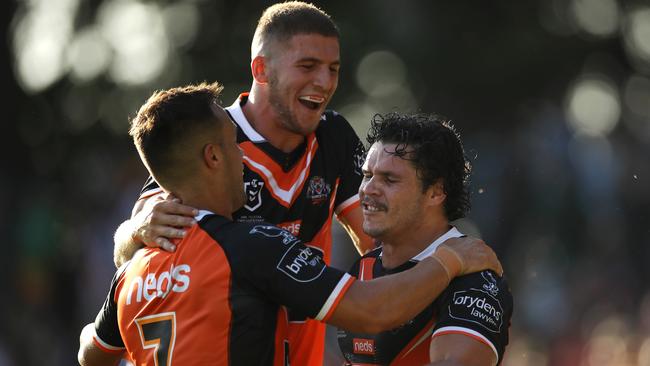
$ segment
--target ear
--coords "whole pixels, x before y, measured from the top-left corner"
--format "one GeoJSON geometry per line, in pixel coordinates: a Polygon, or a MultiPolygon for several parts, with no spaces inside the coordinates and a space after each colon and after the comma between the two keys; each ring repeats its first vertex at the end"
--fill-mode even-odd
{"type": "Polygon", "coordinates": [[[268,83],[267,66],[267,61],[265,57],[258,55],[251,61],[251,66],[252,75],[256,83],[264,84],[268,83]]]}
{"type": "Polygon", "coordinates": [[[222,160],[222,152],[220,146],[212,143],[209,143],[204,146],[203,151],[203,161],[206,166],[210,169],[214,169],[219,167],[222,160]]]}
{"type": "Polygon", "coordinates": [[[432,206],[442,206],[446,198],[446,195],[444,191],[444,185],[442,179],[438,179],[436,182],[427,189],[426,196],[427,203],[428,203],[432,206]]]}

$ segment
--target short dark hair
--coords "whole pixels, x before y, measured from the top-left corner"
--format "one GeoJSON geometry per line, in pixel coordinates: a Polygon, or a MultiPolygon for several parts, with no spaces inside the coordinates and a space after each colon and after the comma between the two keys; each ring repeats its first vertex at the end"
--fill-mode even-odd
{"type": "Polygon", "coordinates": [[[460,137],[450,121],[438,115],[430,114],[403,114],[392,112],[384,115],[377,114],[373,118],[367,139],[370,144],[377,142],[396,144],[394,155],[411,162],[414,166],[421,182],[423,191],[441,179],[446,197],[444,205],[446,217],[449,221],[464,217],[471,207],[469,196],[469,177],[471,173],[471,166],[465,155],[460,137]]]}
{"type": "MultiPolygon", "coordinates": [[[[339,40],[339,31],[329,15],[322,10],[312,4],[298,1],[290,1],[272,5],[265,10],[261,16],[258,22],[253,39],[253,50],[261,42],[263,46],[270,42],[286,42],[292,37],[299,34],[317,34],[329,37],[335,37],[339,40]]],[[[269,49],[262,49],[263,53],[267,53],[269,49]]]]}
{"type": "Polygon", "coordinates": [[[193,144],[197,144],[193,139],[198,137],[207,138],[220,136],[219,119],[215,114],[214,107],[218,106],[218,98],[223,88],[218,82],[210,83],[204,83],[156,91],[141,107],[136,116],[132,119],[129,134],[133,137],[134,143],[144,163],[151,174],[162,187],[172,191],[187,175],[187,169],[193,165],[191,159],[196,152],[192,150],[193,144]]]}

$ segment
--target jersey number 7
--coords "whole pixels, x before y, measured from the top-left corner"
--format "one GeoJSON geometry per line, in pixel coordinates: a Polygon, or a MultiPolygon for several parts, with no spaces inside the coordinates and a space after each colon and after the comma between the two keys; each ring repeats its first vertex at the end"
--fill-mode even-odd
{"type": "Polygon", "coordinates": [[[159,313],[135,319],[138,329],[143,348],[148,349],[154,348],[154,362],[156,366],[167,366],[171,365],[173,349],[175,341],[176,323],[175,312],[159,313]]]}

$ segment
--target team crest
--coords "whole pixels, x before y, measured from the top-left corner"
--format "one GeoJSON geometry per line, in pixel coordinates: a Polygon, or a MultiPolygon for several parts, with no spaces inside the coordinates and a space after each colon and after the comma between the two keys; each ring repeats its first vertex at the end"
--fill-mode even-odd
{"type": "Polygon", "coordinates": [[[265,182],[254,179],[249,182],[244,182],[244,188],[246,195],[247,199],[246,204],[243,206],[250,211],[254,211],[262,205],[261,192],[265,182]]]}
{"type": "Polygon", "coordinates": [[[481,272],[482,277],[487,281],[484,285],[483,283],[483,289],[487,291],[493,296],[497,296],[499,291],[496,278],[491,274],[493,273],[486,271],[482,271],[484,272],[481,272]]]}
{"type": "Polygon", "coordinates": [[[317,205],[327,200],[331,191],[331,187],[321,176],[315,176],[310,179],[306,195],[307,198],[312,200],[312,204],[317,205]]]}

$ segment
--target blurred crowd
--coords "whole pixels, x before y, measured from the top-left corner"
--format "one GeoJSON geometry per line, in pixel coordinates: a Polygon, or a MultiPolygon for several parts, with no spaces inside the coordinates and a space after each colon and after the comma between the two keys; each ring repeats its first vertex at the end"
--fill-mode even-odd
{"type": "MultiPolygon", "coordinates": [[[[501,257],[516,303],[504,365],[630,365],[650,365],[650,172],[650,3],[643,1],[591,0],[549,0],[469,2],[362,0],[351,6],[346,2],[315,2],[332,15],[341,29],[342,64],[339,88],[330,107],[345,115],[363,140],[372,114],[389,110],[435,112],[451,118],[460,133],[473,166],[471,215],[455,223],[467,233],[483,237],[501,257]]],[[[254,22],[270,1],[191,0],[159,2],[135,0],[18,0],[8,16],[9,117],[0,128],[5,138],[0,168],[0,227],[8,240],[0,257],[0,273],[5,287],[0,305],[0,365],[75,365],[79,330],[94,318],[105,297],[115,269],[112,262],[113,232],[129,213],[147,174],[127,134],[128,118],[153,90],[193,82],[218,80],[226,86],[222,101],[227,105],[250,86],[249,55],[254,22]]],[[[346,268],[355,254],[341,230],[335,237],[334,263],[346,268]]],[[[335,341],[329,347],[326,365],[341,364],[335,341]]]]}

